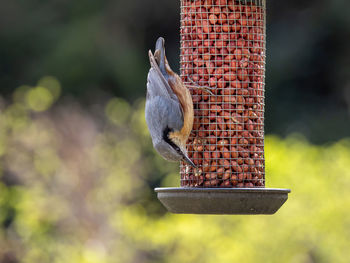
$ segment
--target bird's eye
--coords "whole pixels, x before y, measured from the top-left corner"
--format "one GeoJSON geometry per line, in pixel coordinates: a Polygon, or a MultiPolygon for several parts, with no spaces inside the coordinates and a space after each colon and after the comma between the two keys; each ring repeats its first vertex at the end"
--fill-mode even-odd
{"type": "Polygon", "coordinates": [[[167,126],[163,131],[163,139],[168,143],[171,141],[168,136],[169,136],[169,132],[171,132],[174,130],[172,129],[171,129],[167,126]]]}
{"type": "Polygon", "coordinates": [[[169,136],[169,132],[171,132],[174,130],[172,129],[167,126],[164,130],[163,133],[163,137],[164,141],[166,141],[177,153],[181,155],[183,154],[181,150],[168,136],[169,136]]]}

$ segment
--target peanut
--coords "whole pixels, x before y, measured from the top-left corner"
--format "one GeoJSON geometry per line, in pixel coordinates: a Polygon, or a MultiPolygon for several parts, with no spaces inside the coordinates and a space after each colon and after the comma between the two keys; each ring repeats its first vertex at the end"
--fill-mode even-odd
{"type": "Polygon", "coordinates": [[[193,168],[183,163],[180,170],[182,186],[199,187],[263,187],[265,183],[264,170],[264,129],[263,125],[264,115],[264,65],[265,60],[264,9],[250,1],[220,0],[182,0],[181,36],[181,75],[185,85],[194,82],[201,87],[210,87],[210,93],[200,89],[190,89],[194,106],[194,114],[193,129],[187,144],[188,155],[199,168],[193,168]]]}

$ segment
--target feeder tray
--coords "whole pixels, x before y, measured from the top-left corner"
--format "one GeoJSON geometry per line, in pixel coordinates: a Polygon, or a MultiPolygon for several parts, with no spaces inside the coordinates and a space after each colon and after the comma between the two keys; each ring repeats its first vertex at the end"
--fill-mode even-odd
{"type": "Polygon", "coordinates": [[[169,211],[173,213],[188,214],[269,214],[273,214],[277,212],[279,208],[283,205],[288,198],[288,193],[290,193],[290,189],[266,188],[194,188],[171,187],[167,188],[154,188],[158,198],[167,209],[169,211]]]}

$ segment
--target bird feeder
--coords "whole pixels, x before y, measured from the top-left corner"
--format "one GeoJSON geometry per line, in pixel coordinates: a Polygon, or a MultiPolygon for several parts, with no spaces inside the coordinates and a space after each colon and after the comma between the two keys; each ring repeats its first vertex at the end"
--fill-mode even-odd
{"type": "Polygon", "coordinates": [[[185,85],[203,87],[208,89],[190,89],[194,106],[194,122],[192,131],[187,144],[188,155],[197,167],[194,168],[183,162],[180,166],[181,188],[155,188],[160,200],[170,212],[179,213],[220,214],[274,214],[288,198],[289,189],[277,189],[265,188],[264,129],[264,88],[265,84],[266,16],[265,0],[181,0],[181,25],[180,32],[181,46],[180,63],[181,77],[185,85]]]}

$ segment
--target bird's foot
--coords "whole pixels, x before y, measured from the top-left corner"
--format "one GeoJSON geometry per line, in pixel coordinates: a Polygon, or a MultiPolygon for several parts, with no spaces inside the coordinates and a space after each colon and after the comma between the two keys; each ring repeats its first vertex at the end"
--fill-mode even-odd
{"type": "Polygon", "coordinates": [[[197,89],[201,90],[210,94],[214,96],[214,93],[212,91],[215,89],[211,87],[204,87],[200,86],[196,83],[189,77],[187,79],[193,84],[191,85],[186,85],[188,88],[197,89]]]}
{"type": "Polygon", "coordinates": [[[197,89],[201,90],[205,92],[209,93],[209,94],[214,96],[214,93],[210,90],[213,90],[213,88],[207,87],[194,86],[190,85],[186,85],[188,88],[197,89]]]}

